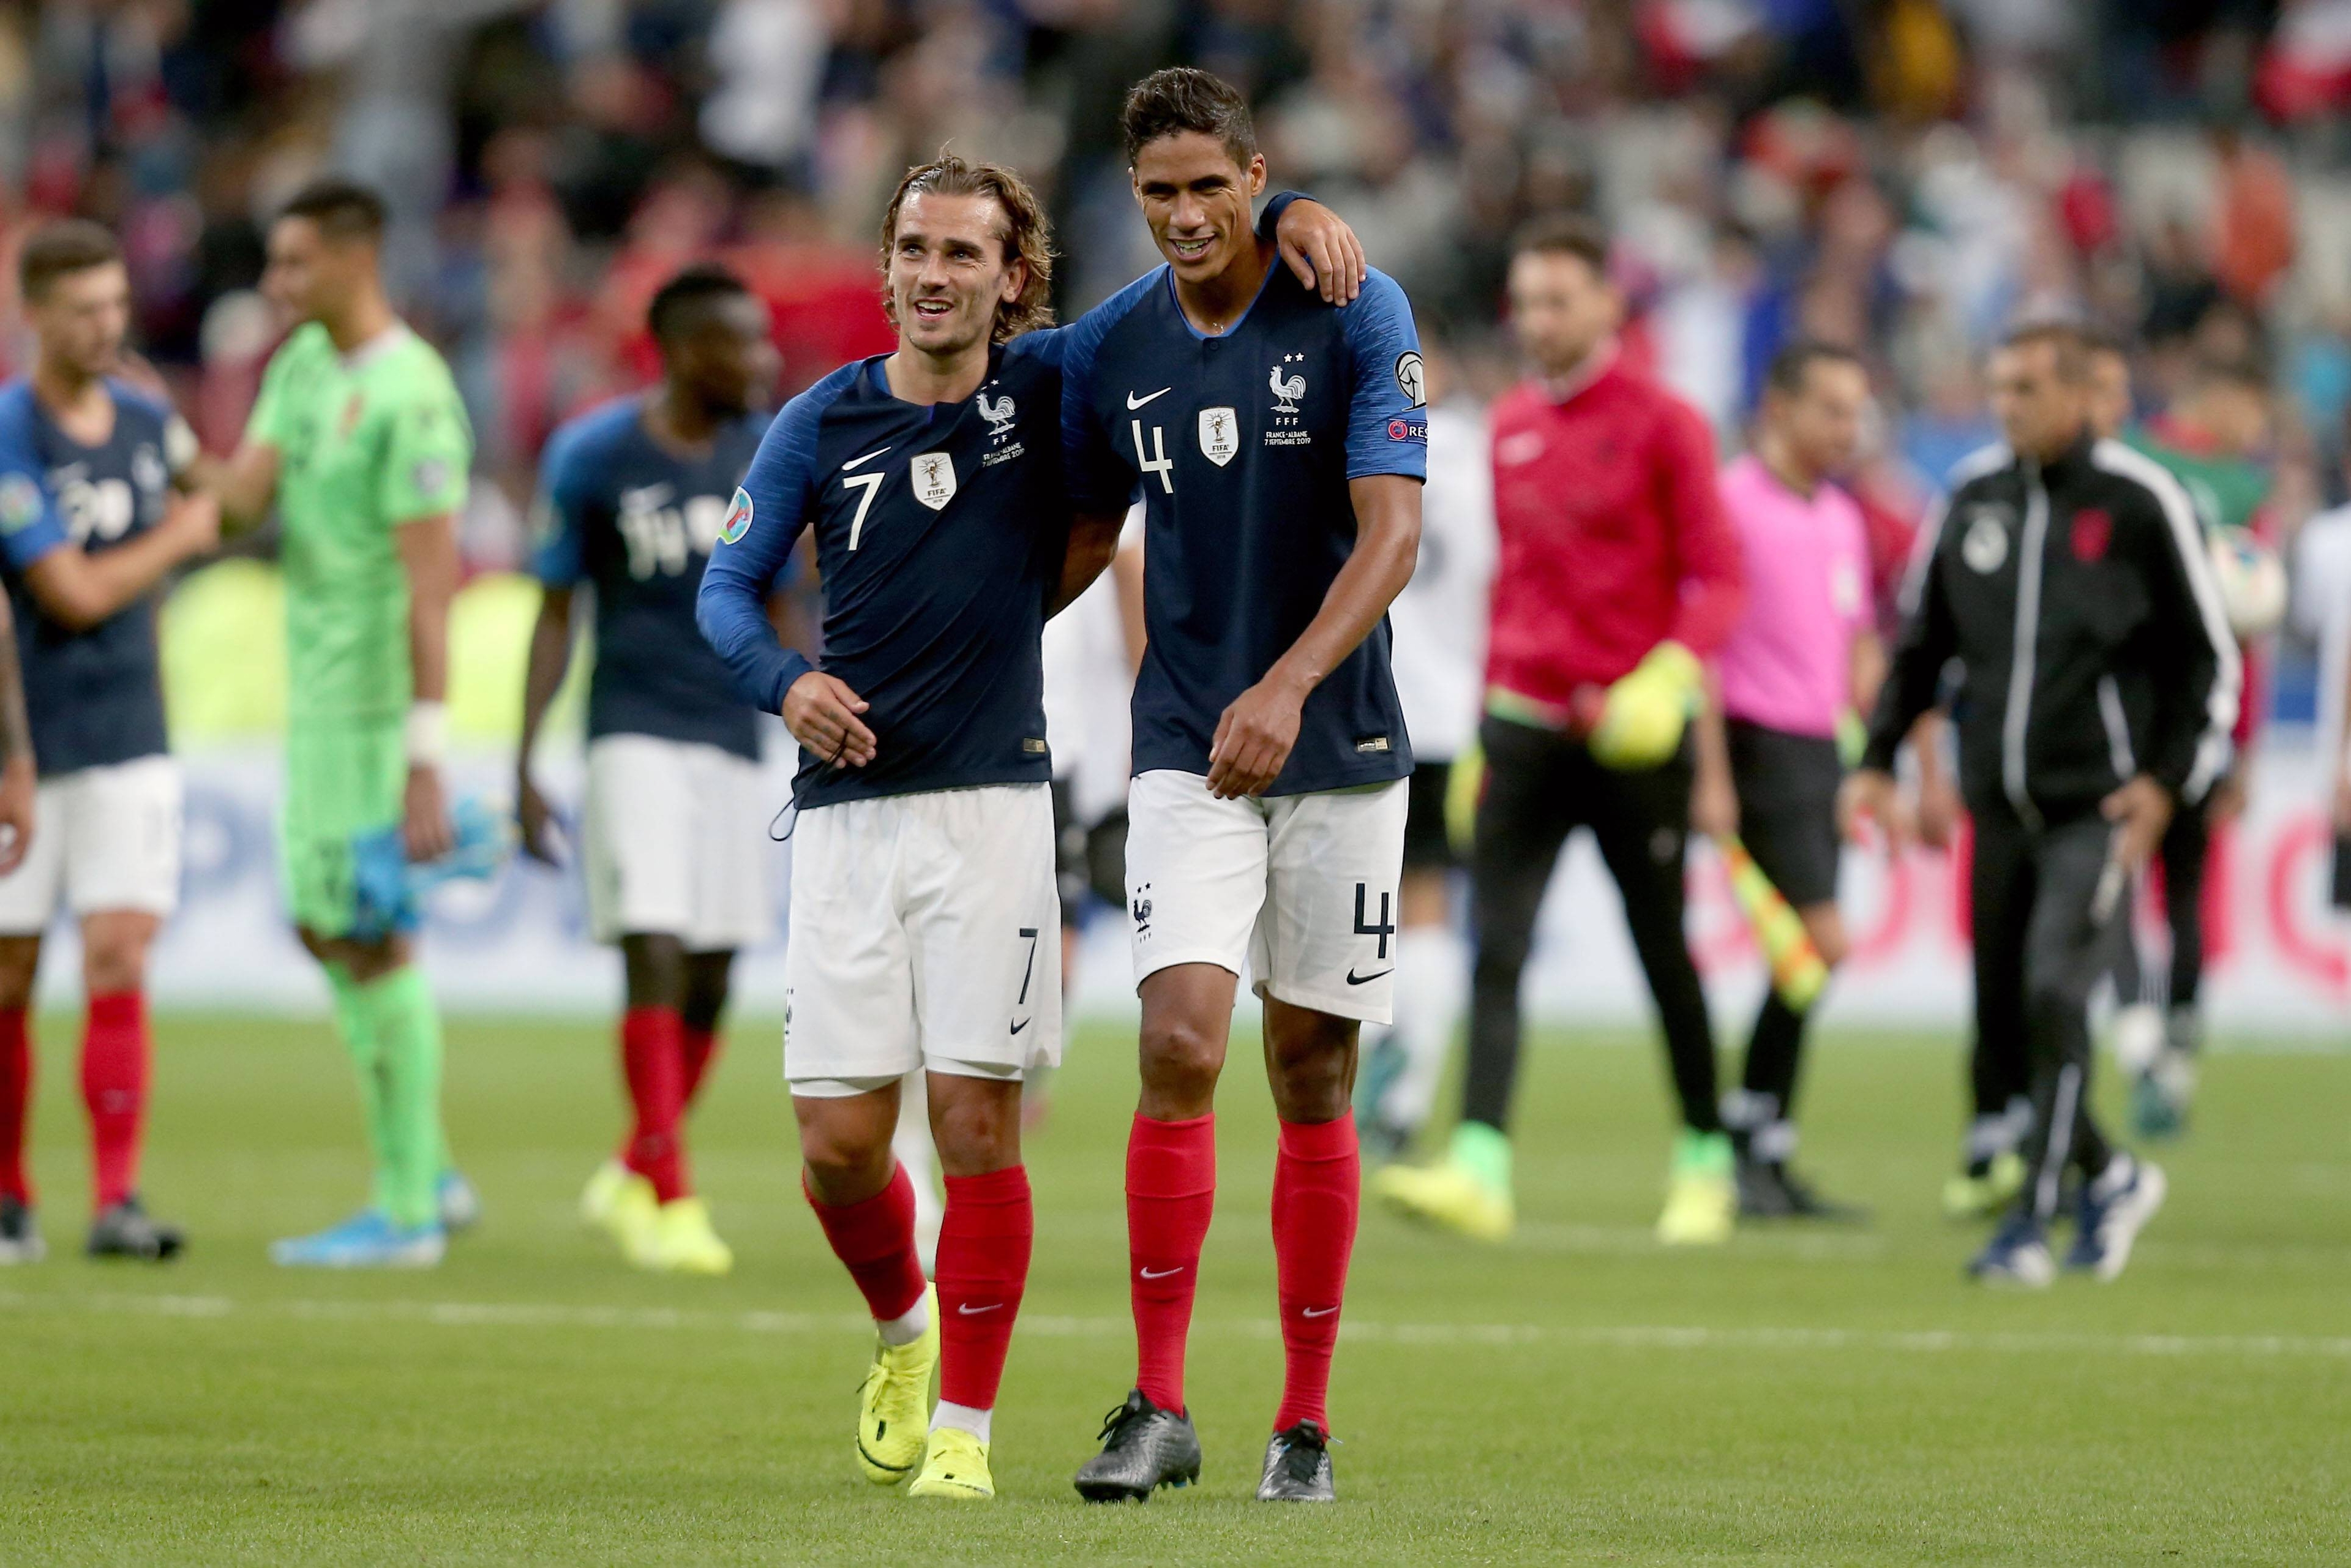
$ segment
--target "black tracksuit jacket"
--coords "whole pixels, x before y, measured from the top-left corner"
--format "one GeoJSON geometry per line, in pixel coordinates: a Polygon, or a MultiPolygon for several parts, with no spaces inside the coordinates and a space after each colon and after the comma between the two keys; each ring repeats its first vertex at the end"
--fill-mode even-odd
{"type": "Polygon", "coordinates": [[[1864,766],[1890,769],[1904,735],[1938,697],[1946,667],[1956,661],[1962,674],[1950,706],[1959,726],[1961,793],[1973,812],[2003,808],[2030,829],[2078,818],[2135,773],[2148,773],[2184,803],[2197,803],[2227,769],[2242,677],[2191,500],[2167,469],[2120,442],[2085,438],[2044,465],[1994,445],[1955,467],[1949,499],[1922,531],[1902,596],[1904,623],[1871,726],[1864,766]]]}

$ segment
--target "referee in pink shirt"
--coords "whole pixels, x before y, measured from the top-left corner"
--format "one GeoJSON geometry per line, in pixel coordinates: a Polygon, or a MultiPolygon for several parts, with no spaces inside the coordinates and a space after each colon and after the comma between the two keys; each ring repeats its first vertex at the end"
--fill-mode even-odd
{"type": "MultiPolygon", "coordinates": [[[[1849,715],[1871,710],[1885,667],[1883,649],[1872,627],[1868,545],[1859,506],[1832,481],[1852,463],[1871,395],[1865,367],[1851,350],[1801,340],[1781,350],[1769,370],[1753,448],[1719,475],[1721,505],[1741,546],[1748,591],[1743,615],[1718,654],[1721,725],[1702,724],[1693,824],[1713,837],[1738,833],[1753,860],[1798,913],[1823,961],[1834,969],[1848,947],[1835,897],[1839,853],[1836,800],[1844,768],[1837,737],[1849,715]]],[[[1796,1143],[1792,1107],[1806,1018],[1771,988],[1768,988],[1749,1044],[1741,1085],[1723,1095],[1722,1118],[1736,1148],[1742,1215],[1857,1220],[1863,1212],[1823,1199],[1789,1168],[1796,1143]]]]}

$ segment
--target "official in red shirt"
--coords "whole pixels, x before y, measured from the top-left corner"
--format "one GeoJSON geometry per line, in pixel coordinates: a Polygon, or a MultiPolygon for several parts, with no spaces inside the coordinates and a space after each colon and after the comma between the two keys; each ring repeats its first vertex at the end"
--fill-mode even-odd
{"type": "Polygon", "coordinates": [[[1714,1044],[1704,995],[1684,936],[1684,848],[1689,827],[1694,763],[1687,727],[1701,699],[1701,664],[1726,639],[1742,610],[1740,548],[1719,508],[1713,444],[1702,416],[1671,392],[1624,364],[1616,340],[1623,301],[1608,277],[1605,235],[1577,220],[1541,224],[1520,237],[1508,278],[1513,329],[1536,374],[1497,402],[1490,416],[1499,555],[1493,595],[1487,715],[1480,732],[1488,771],[1477,821],[1473,912],[1477,950],[1464,1113],[1447,1159],[1434,1166],[1384,1171],[1379,1190],[1399,1207],[1474,1235],[1499,1239],[1514,1224],[1506,1124],[1520,1048],[1520,981],[1550,875],[1571,832],[1589,827],[1621,893],[1632,935],[1656,1004],[1683,1120],[1660,1236],[1668,1242],[1718,1242],[1729,1237],[1736,1207],[1732,1152],[1718,1115],[1714,1044]]]}

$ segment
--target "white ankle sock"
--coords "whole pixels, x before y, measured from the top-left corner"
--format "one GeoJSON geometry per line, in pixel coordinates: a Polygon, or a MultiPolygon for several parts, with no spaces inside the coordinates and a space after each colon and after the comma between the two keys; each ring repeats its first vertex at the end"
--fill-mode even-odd
{"type": "Polygon", "coordinates": [[[896,1347],[910,1343],[922,1337],[928,1325],[927,1298],[918,1298],[914,1306],[895,1319],[876,1322],[880,1336],[885,1345],[896,1347]]]}
{"type": "Polygon", "coordinates": [[[935,1431],[942,1427],[951,1427],[967,1431],[984,1444],[989,1441],[992,1409],[982,1409],[955,1404],[942,1400],[936,1406],[932,1416],[930,1429],[935,1431]]]}

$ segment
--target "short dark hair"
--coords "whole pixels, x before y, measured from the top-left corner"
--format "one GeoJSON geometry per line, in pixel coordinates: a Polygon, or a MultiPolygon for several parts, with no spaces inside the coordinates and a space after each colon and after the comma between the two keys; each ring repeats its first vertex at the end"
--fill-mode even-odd
{"type": "Polygon", "coordinates": [[[316,180],[301,188],[281,210],[280,218],[302,218],[312,222],[325,237],[339,241],[360,240],[370,244],[380,244],[388,223],[388,210],[382,196],[371,186],[349,179],[330,176],[316,180]]]}
{"type": "Polygon", "coordinates": [[[1606,230],[1592,219],[1575,214],[1552,214],[1531,220],[1514,235],[1511,252],[1513,257],[1525,255],[1569,256],[1583,262],[1602,281],[1609,278],[1610,239],[1606,230]]]}
{"type": "Polygon", "coordinates": [[[1784,343],[1771,359],[1764,383],[1769,391],[1791,397],[1802,394],[1811,368],[1818,362],[1841,363],[1861,367],[1865,364],[1860,354],[1850,347],[1814,338],[1800,337],[1784,343]]]}
{"type": "Polygon", "coordinates": [[[18,258],[19,293],[26,303],[37,303],[58,278],[123,259],[120,247],[113,234],[103,225],[87,219],[65,219],[42,225],[25,241],[18,258]]]}
{"type": "Polygon", "coordinates": [[[2085,353],[2092,357],[2108,355],[2127,359],[2130,351],[2128,344],[2121,334],[2105,326],[2094,323],[2085,323],[2076,327],[2085,353]]]}
{"type": "Polygon", "coordinates": [[[1125,98],[1121,115],[1121,127],[1127,161],[1132,168],[1144,146],[1165,137],[1196,131],[1217,139],[1237,164],[1246,169],[1259,152],[1249,104],[1237,89],[1209,72],[1185,66],[1160,69],[1135,84],[1125,98]]]}
{"type": "Polygon", "coordinates": [[[2002,338],[1998,346],[2002,350],[2014,350],[2047,344],[2054,352],[2059,381],[2076,384],[2087,380],[2092,346],[2083,324],[2070,320],[2045,319],[2028,321],[2011,328],[2002,338]]]}
{"type": "Polygon", "coordinates": [[[660,286],[649,302],[646,318],[647,329],[658,344],[668,345],[691,329],[704,307],[719,299],[750,294],[748,287],[734,271],[718,263],[699,263],[686,267],[660,286]]]}

